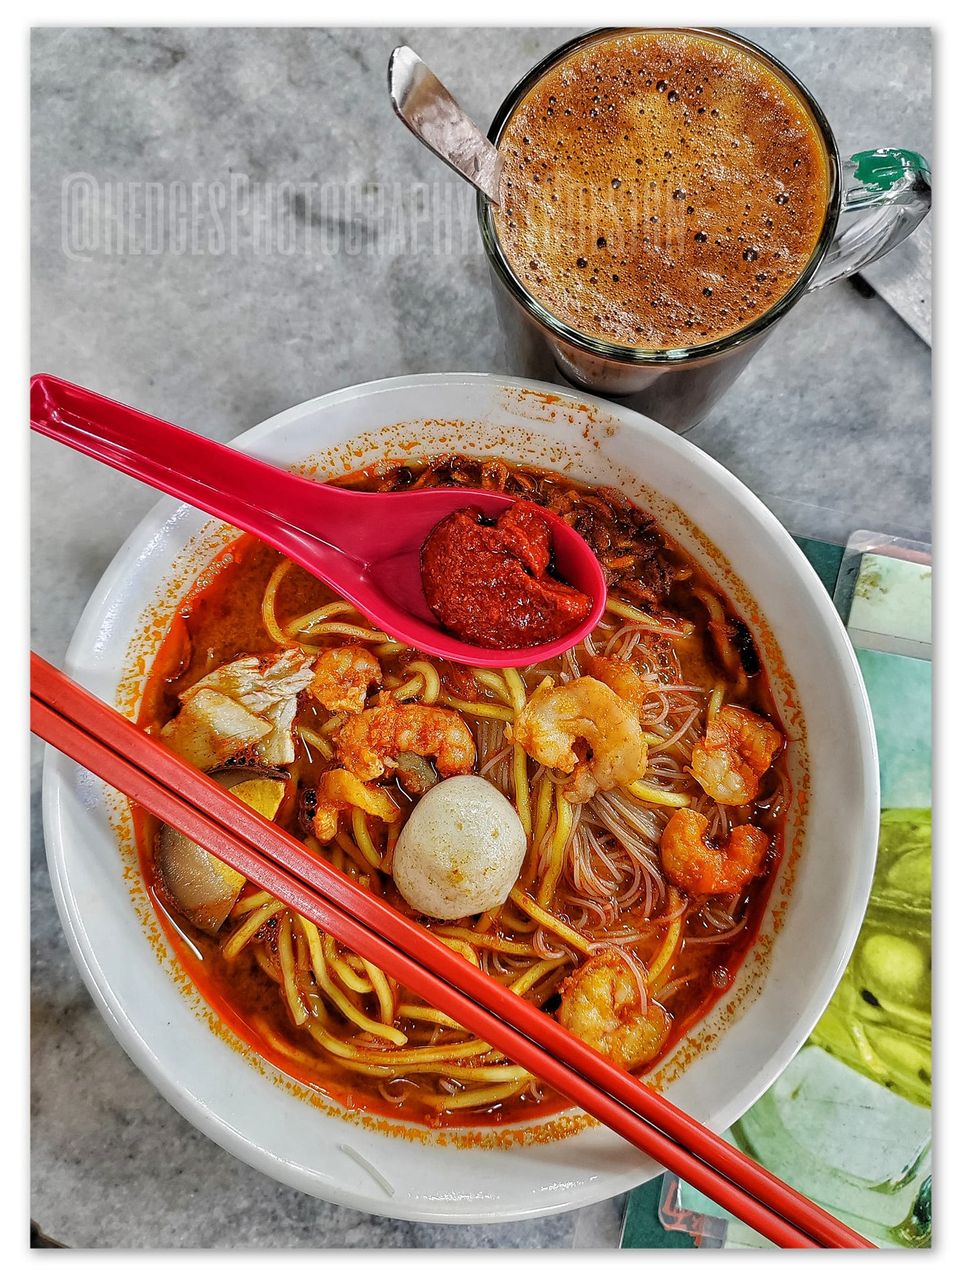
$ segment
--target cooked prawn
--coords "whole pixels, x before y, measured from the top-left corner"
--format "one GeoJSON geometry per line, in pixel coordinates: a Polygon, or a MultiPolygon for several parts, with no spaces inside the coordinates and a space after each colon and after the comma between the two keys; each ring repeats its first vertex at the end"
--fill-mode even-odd
{"type": "Polygon", "coordinates": [[[469,729],[457,711],[428,705],[400,703],[385,691],[380,696],[377,706],[348,717],[336,738],[336,750],[341,763],[362,781],[369,781],[395,769],[398,756],[407,753],[434,759],[439,773],[444,777],[472,772],[476,758],[476,747],[469,729]]]}
{"type": "Polygon", "coordinates": [[[547,676],[530,698],[506,734],[539,763],[572,775],[562,790],[565,798],[572,803],[586,803],[598,790],[607,791],[627,786],[643,777],[647,763],[647,748],[637,710],[606,684],[588,675],[558,686],[547,676]],[[580,743],[586,744],[587,755],[577,754],[580,743]]]}
{"type": "Polygon", "coordinates": [[[667,1037],[671,1022],[670,1014],[647,996],[633,967],[623,955],[612,949],[594,956],[564,981],[560,987],[561,1003],[558,1017],[563,1026],[618,1065],[628,1070],[649,1062],[657,1056],[667,1037]]]}
{"type": "Polygon", "coordinates": [[[761,829],[749,824],[734,826],[724,846],[707,840],[708,818],[704,815],[688,808],[677,812],[670,818],[660,837],[660,856],[665,875],[677,887],[694,894],[707,895],[739,892],[757,876],[770,845],[770,839],[761,829]]]}
{"type": "Polygon", "coordinates": [[[626,701],[640,709],[652,686],[644,681],[631,664],[623,659],[598,655],[587,655],[583,664],[588,675],[604,683],[626,701]]]}
{"type": "Polygon", "coordinates": [[[321,775],[316,790],[316,809],[313,818],[314,833],[320,841],[329,842],[336,837],[340,812],[356,807],[388,824],[400,818],[400,810],[387,793],[378,787],[370,786],[360,780],[346,769],[336,768],[327,771],[321,775]]]}
{"type": "Polygon", "coordinates": [[[330,711],[363,711],[370,685],[379,685],[382,675],[380,663],[374,655],[358,645],[343,645],[326,650],[319,655],[314,666],[314,676],[308,691],[315,700],[330,711]]]}
{"type": "Polygon", "coordinates": [[[709,721],[705,736],[693,747],[690,772],[706,793],[721,804],[738,806],[752,802],[758,795],[761,778],[784,745],[783,735],[765,718],[737,706],[723,706],[709,721]]]}

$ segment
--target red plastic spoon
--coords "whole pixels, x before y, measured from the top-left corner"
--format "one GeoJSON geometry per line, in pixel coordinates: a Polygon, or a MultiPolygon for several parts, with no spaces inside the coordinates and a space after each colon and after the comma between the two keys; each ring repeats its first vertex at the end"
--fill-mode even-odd
{"type": "Polygon", "coordinates": [[[587,619],[575,629],[553,642],[524,649],[492,649],[464,643],[441,629],[425,600],[420,571],[420,550],[430,530],[450,512],[470,505],[493,517],[515,501],[506,495],[477,489],[428,489],[386,494],[346,490],[298,476],[50,375],[40,374],[31,378],[31,424],[32,428],[262,539],[338,592],[387,634],[424,652],[473,666],[500,667],[527,665],[556,656],[578,642],[597,624],[605,608],[606,590],[602,568],[582,536],[548,511],[558,575],[594,601],[587,619]]]}

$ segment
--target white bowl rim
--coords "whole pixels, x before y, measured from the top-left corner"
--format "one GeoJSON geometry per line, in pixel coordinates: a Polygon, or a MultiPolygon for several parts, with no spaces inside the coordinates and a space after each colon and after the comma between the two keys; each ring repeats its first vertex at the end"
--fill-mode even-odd
{"type": "MultiPolygon", "coordinates": [[[[483,383],[560,398],[579,408],[586,406],[657,435],[659,447],[696,461],[697,467],[753,515],[808,589],[812,602],[837,644],[833,656],[841,665],[856,707],[855,731],[864,781],[863,848],[849,895],[853,908],[822,964],[820,977],[780,1048],[714,1115],[711,1126],[718,1133],[729,1127],[772,1085],[806,1041],[838,984],[854,947],[873,878],[880,809],[879,758],[866,689],[851,641],[820,578],[785,528],[753,492],[714,458],[668,428],[613,402],[557,384],[490,373],[448,372],[395,376],[340,388],[294,405],[253,426],[229,442],[247,451],[260,440],[321,407],[416,387],[483,383]]],[[[638,1181],[622,1174],[582,1185],[573,1195],[566,1189],[556,1203],[485,1210],[458,1207],[455,1212],[398,1205],[385,1196],[320,1191],[308,1170],[297,1168],[250,1140],[173,1079],[169,1066],[137,1031],[115,994],[88,940],[65,882],[66,835],[62,821],[62,789],[66,784],[59,753],[48,747],[45,752],[42,807],[47,859],[57,908],[68,944],[85,985],[121,1047],[173,1107],[219,1146],[271,1177],[313,1195],[365,1212],[414,1221],[468,1224],[517,1221],[587,1206],[631,1189],[638,1181]]],[[[65,657],[65,670],[74,677],[115,582],[151,533],[182,505],[165,496],[147,512],[113,557],[83,610],[65,657]]]]}

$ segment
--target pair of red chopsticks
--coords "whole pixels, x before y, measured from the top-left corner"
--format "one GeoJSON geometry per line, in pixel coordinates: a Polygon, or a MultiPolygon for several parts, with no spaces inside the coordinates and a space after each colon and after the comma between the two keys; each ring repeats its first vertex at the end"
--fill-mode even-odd
{"type": "Polygon", "coordinates": [[[180,831],[340,941],[392,975],[647,1154],[682,1177],[773,1242],[783,1247],[873,1247],[869,1242],[562,1028],[558,1023],[468,963],[421,927],[308,851],[305,846],[252,810],[34,653],[31,657],[31,725],[33,732],[180,831]]]}

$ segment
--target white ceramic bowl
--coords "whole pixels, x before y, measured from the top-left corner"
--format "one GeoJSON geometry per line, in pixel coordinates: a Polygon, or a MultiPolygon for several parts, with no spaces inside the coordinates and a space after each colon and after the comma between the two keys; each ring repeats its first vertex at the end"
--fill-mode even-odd
{"type": "MultiPolygon", "coordinates": [[[[757,945],[730,991],[695,1032],[696,1054],[683,1046],[657,1076],[672,1100],[718,1132],[731,1124],[772,1083],[807,1037],[842,973],[857,934],[872,878],[879,816],[878,766],[869,709],[855,657],[828,595],[787,532],[739,481],[684,439],[626,409],[551,386],[485,375],[440,374],[390,379],[332,393],[286,411],[247,432],[235,444],[281,466],[315,460],[321,475],[343,472],[382,457],[459,450],[549,466],[623,489],[658,517],[722,584],[754,629],[791,737],[797,813],[757,945]]],[[[477,1142],[475,1133],[437,1135],[411,1126],[389,1126],[311,1102],[276,1070],[213,1031],[214,1020],[171,955],[140,882],[124,801],[71,762],[51,751],[45,764],[44,815],[50,872],[64,929],[88,987],[122,1046],[173,1105],[222,1147],[284,1183],[353,1208],[397,1217],[443,1222],[503,1221],[567,1210],[611,1196],[655,1175],[657,1167],[601,1127],[572,1124],[560,1140],[516,1126],[477,1142]]],[[[88,688],[129,713],[139,697],[144,660],[150,661],[172,609],[203,565],[231,533],[191,509],[163,499],[128,539],[90,600],[68,652],[68,671],[88,688]]]]}

